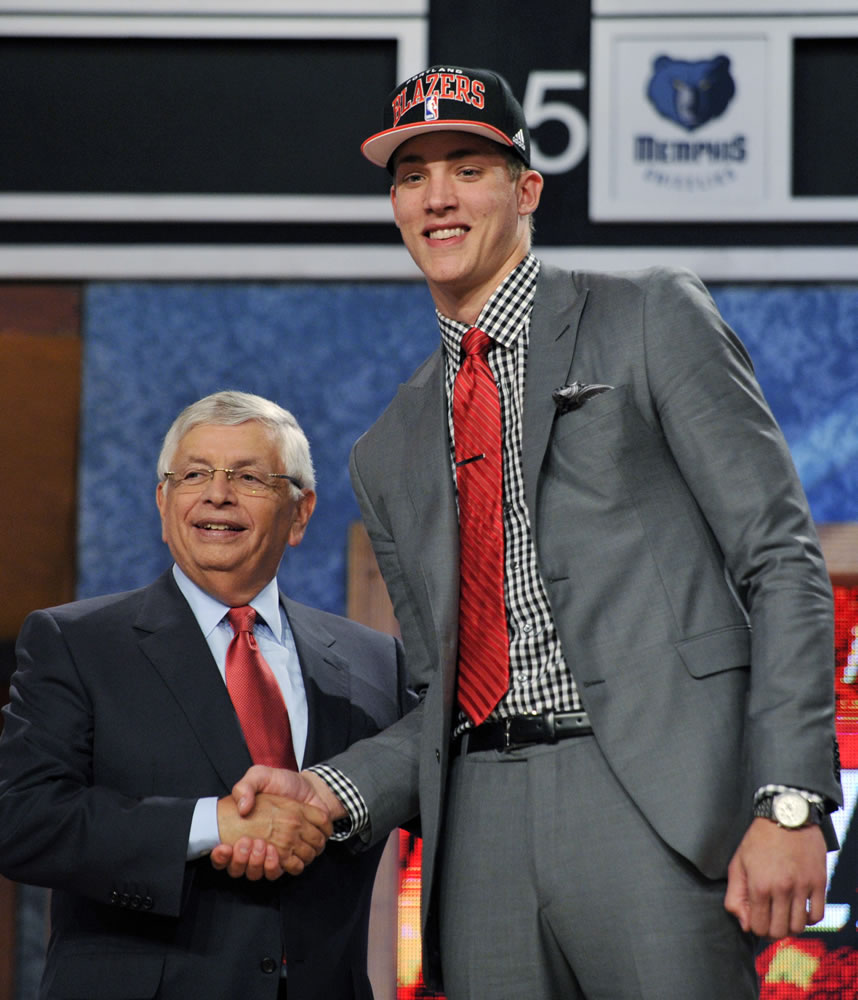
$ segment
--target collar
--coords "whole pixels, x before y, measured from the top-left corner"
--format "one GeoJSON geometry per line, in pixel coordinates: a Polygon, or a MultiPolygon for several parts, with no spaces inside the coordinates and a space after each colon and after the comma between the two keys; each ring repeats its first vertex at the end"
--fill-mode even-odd
{"type": "MultiPolygon", "coordinates": [[[[173,564],[173,575],[180,590],[187,601],[205,637],[208,638],[224,618],[230,607],[211,596],[192,581],[177,564],[173,564]]],[[[263,621],[270,629],[278,642],[282,642],[282,622],[280,613],[279,590],[275,577],[249,602],[263,621]]]]}
{"type": "MultiPolygon", "coordinates": [[[[531,252],[515,267],[492,294],[481,311],[475,324],[497,343],[507,349],[514,346],[532,309],[540,267],[540,262],[531,252]]],[[[464,334],[470,326],[445,316],[436,310],[442,342],[447,353],[457,366],[461,358],[461,344],[464,334]]]]}

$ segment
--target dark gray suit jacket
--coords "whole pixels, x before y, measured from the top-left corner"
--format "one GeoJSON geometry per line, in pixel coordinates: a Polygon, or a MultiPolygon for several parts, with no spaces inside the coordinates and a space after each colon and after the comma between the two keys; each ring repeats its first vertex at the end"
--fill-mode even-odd
{"type": "MultiPolygon", "coordinates": [[[[809,510],[787,449],[753,374],[749,358],[695,275],[663,268],[624,274],[570,273],[542,265],[531,319],[523,415],[523,467],[526,498],[540,568],[566,660],[575,676],[599,746],[615,774],[663,840],[710,877],[721,877],[751,818],[753,791],[769,781],[811,789],[837,802],[841,794],[834,761],[833,619],[830,587],[809,510]],[[551,391],[573,381],[613,386],[570,412],[558,413],[551,391]]],[[[419,808],[423,834],[425,969],[430,981],[439,971],[433,901],[455,692],[458,580],[457,519],[451,469],[441,350],[426,360],[352,452],[354,489],[400,623],[412,684],[424,695],[420,706],[385,734],[333,760],[366,796],[378,838],[419,808]]]]}
{"type": "MultiPolygon", "coordinates": [[[[198,797],[226,795],[251,763],[228,693],[190,608],[168,572],[147,588],[33,613],[24,624],[18,642],[18,664],[0,746],[0,869],[9,878],[53,888],[51,936],[41,997],[92,1000],[155,997],[165,1000],[275,1000],[283,947],[289,959],[289,998],[328,1000],[372,997],[366,971],[366,938],[372,885],[382,845],[357,857],[333,843],[300,877],[250,883],[213,870],[208,859],[185,861],[192,813],[198,797]]],[[[310,719],[304,764],[314,763],[391,724],[402,714],[406,698],[399,643],[393,638],[281,597],[294,635],[305,684],[310,719]]]]}

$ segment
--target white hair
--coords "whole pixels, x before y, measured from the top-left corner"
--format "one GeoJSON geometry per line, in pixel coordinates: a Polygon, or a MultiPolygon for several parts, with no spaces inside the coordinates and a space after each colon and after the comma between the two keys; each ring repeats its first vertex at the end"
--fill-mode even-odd
{"type": "Polygon", "coordinates": [[[185,408],[174,421],[165,436],[157,464],[158,478],[164,482],[180,442],[189,431],[200,424],[234,426],[250,421],[258,421],[270,430],[279,448],[285,472],[299,482],[302,488],[315,489],[315,476],[307,438],[293,415],[275,403],[260,396],[233,390],[224,390],[205,397],[185,408]]]}

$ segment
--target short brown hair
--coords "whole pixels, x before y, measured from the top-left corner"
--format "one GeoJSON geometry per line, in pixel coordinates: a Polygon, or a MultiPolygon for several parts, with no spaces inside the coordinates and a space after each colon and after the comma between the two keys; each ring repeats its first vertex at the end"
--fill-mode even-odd
{"type": "MultiPolygon", "coordinates": [[[[530,169],[511,149],[499,145],[499,151],[505,162],[508,173],[512,182],[516,183],[526,170],[530,169]]],[[[529,215],[529,226],[531,241],[535,233],[535,223],[534,214],[529,215]]]]}

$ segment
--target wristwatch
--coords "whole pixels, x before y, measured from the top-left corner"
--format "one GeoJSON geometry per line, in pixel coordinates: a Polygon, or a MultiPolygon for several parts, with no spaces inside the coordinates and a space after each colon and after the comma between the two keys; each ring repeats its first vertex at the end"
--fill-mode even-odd
{"type": "Polygon", "coordinates": [[[771,819],[786,829],[797,829],[813,824],[822,824],[822,811],[818,805],[810,801],[798,792],[792,791],[785,791],[763,796],[756,804],[754,808],[754,816],[771,819]]]}

